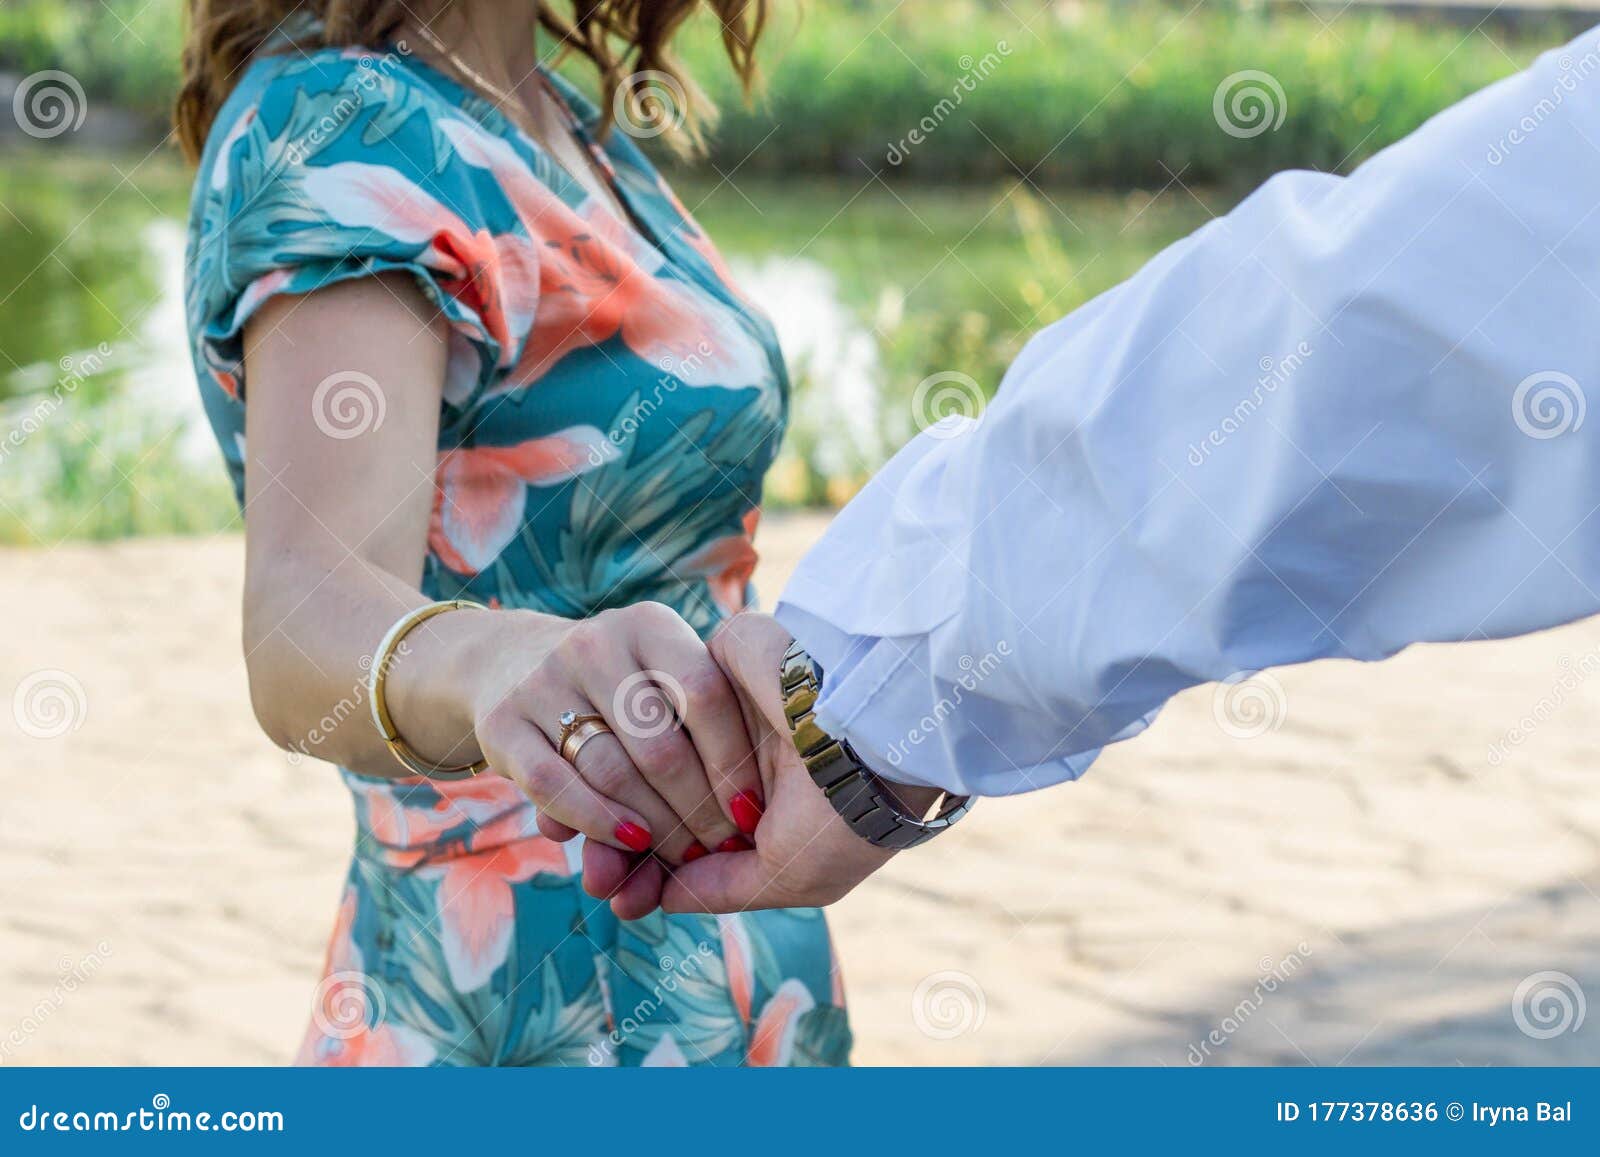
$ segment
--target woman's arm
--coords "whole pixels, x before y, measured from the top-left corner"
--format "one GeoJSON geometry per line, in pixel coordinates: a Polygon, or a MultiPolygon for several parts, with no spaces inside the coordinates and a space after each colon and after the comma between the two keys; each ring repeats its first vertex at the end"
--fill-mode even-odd
{"type": "MultiPolygon", "coordinates": [[[[246,328],[247,406],[245,648],[254,708],[264,730],[277,743],[376,776],[404,775],[370,722],[365,686],[374,648],[400,615],[428,601],[419,589],[434,491],[438,422],[447,346],[446,328],[409,276],[386,276],[338,284],[308,296],[275,298],[260,309],[246,328]]],[[[451,767],[484,758],[533,797],[543,816],[613,846],[637,851],[637,833],[618,832],[629,823],[651,835],[651,848],[676,862],[698,841],[722,841],[736,834],[728,804],[735,793],[760,790],[737,702],[716,665],[687,624],[664,608],[647,604],[576,622],[526,611],[462,612],[433,617],[409,634],[388,675],[389,707],[402,734],[424,759],[451,767]],[[549,729],[562,708],[587,701],[609,718],[617,676],[651,668],[669,673],[685,690],[684,728],[641,744],[621,733],[589,741],[575,769],[556,754],[549,729]]]]}
{"type": "MultiPolygon", "coordinates": [[[[244,645],[256,718],[274,742],[376,776],[404,775],[370,722],[364,687],[374,648],[396,618],[428,601],[418,590],[431,508],[439,410],[446,349],[445,328],[407,276],[391,276],[340,284],[306,298],[278,298],[266,304],[247,329],[246,573],[244,607],[244,645]],[[341,384],[349,389],[345,405],[366,407],[362,433],[340,437],[349,421],[334,425],[331,408],[341,384]],[[318,397],[318,386],[327,379],[336,383],[318,397]]],[[[425,759],[460,765],[482,757],[473,734],[475,711],[468,697],[493,655],[489,642],[505,620],[457,613],[430,620],[411,634],[388,679],[393,711],[406,722],[405,737],[425,759]]]]}

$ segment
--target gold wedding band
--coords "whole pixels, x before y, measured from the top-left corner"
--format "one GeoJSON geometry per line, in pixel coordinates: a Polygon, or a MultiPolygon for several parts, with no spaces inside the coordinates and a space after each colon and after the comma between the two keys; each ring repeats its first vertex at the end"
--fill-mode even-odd
{"type": "Polygon", "coordinates": [[[612,728],[605,722],[604,717],[596,714],[580,714],[571,709],[562,713],[558,721],[561,727],[559,742],[559,749],[562,759],[570,764],[574,764],[580,750],[591,739],[598,735],[612,733],[612,728]]]}

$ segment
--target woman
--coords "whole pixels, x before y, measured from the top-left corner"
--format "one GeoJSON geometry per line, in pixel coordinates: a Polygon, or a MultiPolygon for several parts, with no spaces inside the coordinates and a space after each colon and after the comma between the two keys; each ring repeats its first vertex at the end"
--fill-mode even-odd
{"type": "MultiPolygon", "coordinates": [[[[456,0],[431,6],[387,0],[193,0],[177,126],[198,171],[190,222],[187,307],[203,398],[243,504],[246,529],[245,647],[254,711],[279,745],[338,763],[355,799],[358,843],[301,1061],[312,1064],[841,1064],[850,1041],[822,914],[801,909],[712,919],[650,914],[666,866],[749,845],[763,801],[738,700],[701,640],[745,604],[760,483],[781,435],[788,386],[771,324],[735,289],[717,252],[630,139],[538,62],[536,24],[590,61],[607,93],[631,94],[630,66],[686,94],[665,53],[694,0],[625,0],[588,6],[574,27],[534,0],[456,0]],[[631,877],[590,881],[611,903],[584,894],[575,834],[638,857],[631,877]]],[[[747,83],[764,13],[760,2],[715,0],[732,62],[747,83]]]]}

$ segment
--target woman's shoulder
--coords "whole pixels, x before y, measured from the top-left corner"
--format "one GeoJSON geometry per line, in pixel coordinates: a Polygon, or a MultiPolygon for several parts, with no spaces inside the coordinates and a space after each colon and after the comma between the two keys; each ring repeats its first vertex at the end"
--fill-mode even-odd
{"type": "Polygon", "coordinates": [[[305,161],[332,148],[350,155],[382,144],[421,116],[425,125],[460,111],[451,94],[440,88],[425,66],[401,49],[329,48],[306,50],[291,47],[262,52],[247,66],[237,86],[219,110],[209,132],[200,167],[202,173],[232,164],[240,142],[252,133],[278,160],[305,161]]]}

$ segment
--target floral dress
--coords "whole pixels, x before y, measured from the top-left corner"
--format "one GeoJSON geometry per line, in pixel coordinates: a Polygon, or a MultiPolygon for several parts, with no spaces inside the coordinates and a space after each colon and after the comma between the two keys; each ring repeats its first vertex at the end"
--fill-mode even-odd
{"type": "MultiPolygon", "coordinates": [[[[196,180],[189,227],[186,305],[203,403],[241,495],[245,449],[242,330],[263,301],[385,271],[409,271],[451,327],[424,592],[576,618],[645,599],[671,604],[703,635],[746,604],[762,475],[775,454],[786,414],[787,381],[772,326],[737,289],[713,246],[626,134],[596,142],[594,108],[550,76],[630,221],[592,195],[485,100],[402,52],[325,51],[261,56],[218,115],[196,180]]],[[[577,846],[541,838],[532,805],[505,779],[490,775],[459,782],[367,778],[345,770],[357,817],[356,849],[300,1061],[323,1065],[845,1064],[851,1041],[826,924],[816,909],[619,921],[581,889],[577,846]]],[[[356,375],[334,375],[312,397],[317,422],[334,437],[354,437],[382,420],[382,389],[356,375]]]]}

